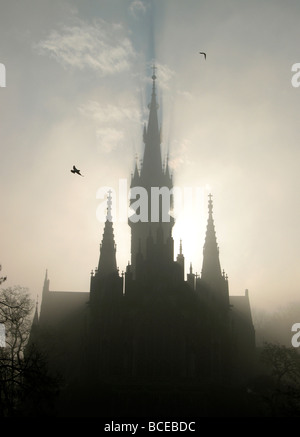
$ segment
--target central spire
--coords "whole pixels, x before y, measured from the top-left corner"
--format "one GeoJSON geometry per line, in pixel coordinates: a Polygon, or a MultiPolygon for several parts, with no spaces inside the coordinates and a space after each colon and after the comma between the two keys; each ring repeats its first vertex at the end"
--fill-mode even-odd
{"type": "Polygon", "coordinates": [[[149,110],[149,115],[148,124],[144,126],[143,135],[143,140],[145,145],[144,152],[143,161],[139,171],[135,163],[134,175],[132,173],[131,185],[131,189],[137,188],[138,190],[143,189],[145,202],[143,204],[139,199],[130,203],[141,217],[141,209],[143,208],[144,214],[144,218],[134,222],[130,220],[128,222],[131,229],[131,262],[134,274],[136,273],[137,257],[139,261],[143,258],[145,263],[149,257],[156,258],[156,264],[159,257],[165,259],[165,262],[173,262],[173,247],[172,228],[174,224],[174,219],[170,212],[173,206],[173,195],[171,191],[173,184],[168,161],[165,169],[162,164],[161,143],[161,131],[159,127],[158,116],[158,106],[156,98],[156,65],[152,66],[152,88],[151,101],[148,106],[149,110]]]}
{"type": "Polygon", "coordinates": [[[152,95],[154,91],[155,94],[155,82],[156,78],[155,71],[157,68],[155,65],[155,64],[152,66],[153,72],[152,78],[153,82],[153,86],[152,95]]]}
{"type": "Polygon", "coordinates": [[[151,101],[148,106],[149,112],[148,126],[144,130],[144,140],[145,146],[143,164],[141,172],[141,177],[144,184],[150,186],[159,184],[163,175],[162,167],[161,148],[160,149],[161,142],[157,111],[159,107],[156,100],[156,85],[155,87],[156,76],[155,72],[156,68],[154,64],[153,68],[152,81],[152,92],[151,101]]]}

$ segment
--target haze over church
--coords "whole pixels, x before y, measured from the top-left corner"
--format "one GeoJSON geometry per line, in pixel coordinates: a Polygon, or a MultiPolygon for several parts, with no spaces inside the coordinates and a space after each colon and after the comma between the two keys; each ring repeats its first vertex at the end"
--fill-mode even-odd
{"type": "MultiPolygon", "coordinates": [[[[90,415],[143,414],[147,411],[157,412],[156,408],[172,408],[186,414],[201,406],[204,412],[212,408],[204,395],[212,386],[235,385],[247,380],[251,372],[255,348],[255,335],[251,314],[248,291],[240,296],[230,296],[228,278],[221,266],[213,216],[213,202],[211,194],[208,200],[208,218],[204,245],[201,276],[194,275],[192,265],[186,275],[184,269],[185,261],[181,243],[178,253],[175,257],[172,233],[174,222],[172,215],[167,221],[162,198],[159,204],[156,221],[152,220],[151,187],[166,188],[171,192],[173,184],[168,162],[163,166],[161,151],[161,134],[158,120],[156,94],[156,77],[153,72],[151,101],[149,107],[149,120],[143,131],[144,153],[141,169],[136,163],[131,180],[131,189],[142,186],[148,193],[148,221],[128,221],[131,231],[131,260],[124,273],[120,274],[117,264],[116,242],[114,236],[110,193],[107,199],[107,215],[100,247],[98,266],[91,274],[90,292],[62,292],[50,290],[50,283],[46,273],[39,318],[37,311],[33,322],[31,341],[35,342],[47,353],[51,369],[59,370],[67,382],[60,406],[63,415],[70,400],[83,415],[90,415]],[[190,409],[186,399],[193,399],[198,405],[193,404],[190,409]]],[[[196,241],[196,245],[201,247],[201,242],[196,241]]]]}

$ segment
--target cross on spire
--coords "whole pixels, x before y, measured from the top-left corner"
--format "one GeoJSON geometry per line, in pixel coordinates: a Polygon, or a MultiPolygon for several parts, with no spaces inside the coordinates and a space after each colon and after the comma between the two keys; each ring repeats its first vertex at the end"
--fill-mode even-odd
{"type": "Polygon", "coordinates": [[[154,82],[156,78],[155,70],[156,72],[157,68],[155,65],[154,63],[152,67],[153,73],[152,78],[154,82]]]}
{"type": "MultiPolygon", "coordinates": [[[[154,63],[152,67],[153,72],[152,77],[153,82],[152,91],[152,96],[155,96],[155,81],[157,77],[156,76],[155,72],[157,69],[157,68],[154,63]]],[[[158,109],[159,105],[155,103],[156,109],[158,109]]],[[[151,104],[148,105],[149,109],[150,109],[151,104]]]]}
{"type": "Polygon", "coordinates": [[[106,220],[107,220],[111,222],[112,220],[112,213],[111,215],[112,209],[112,196],[111,198],[112,191],[110,190],[108,191],[107,204],[107,213],[106,220]]]}
{"type": "Polygon", "coordinates": [[[212,214],[213,206],[212,198],[212,194],[211,193],[207,196],[209,197],[209,201],[208,205],[209,213],[212,214]]]}

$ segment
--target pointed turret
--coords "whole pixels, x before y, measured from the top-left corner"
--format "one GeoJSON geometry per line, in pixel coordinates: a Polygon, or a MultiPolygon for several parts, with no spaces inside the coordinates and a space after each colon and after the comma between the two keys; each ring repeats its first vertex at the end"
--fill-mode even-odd
{"type": "Polygon", "coordinates": [[[177,256],[177,260],[176,258],[177,263],[181,266],[182,272],[182,279],[184,279],[185,273],[184,267],[185,261],[184,256],[182,252],[182,241],[180,238],[180,243],[179,254],[177,256]]]}
{"type": "Polygon", "coordinates": [[[139,186],[140,180],[140,176],[138,168],[138,164],[137,155],[135,161],[134,173],[132,175],[131,183],[131,187],[139,186]]]}
{"type": "Polygon", "coordinates": [[[44,292],[46,294],[48,291],[49,293],[49,288],[50,280],[48,278],[48,270],[46,269],[45,277],[44,282],[43,288],[43,292],[42,292],[44,296],[44,292]]]}
{"type": "Polygon", "coordinates": [[[95,270],[95,274],[92,270],[91,274],[90,297],[90,301],[92,312],[97,311],[93,314],[99,314],[96,312],[101,308],[101,302],[103,298],[108,299],[113,299],[121,297],[123,294],[123,276],[120,277],[116,261],[116,246],[114,236],[112,218],[112,203],[111,192],[109,190],[107,200],[107,211],[106,220],[103,233],[102,241],[100,245],[100,253],[98,266],[95,270]]]}
{"type": "Polygon", "coordinates": [[[32,323],[32,326],[38,326],[39,319],[38,314],[38,299],[37,297],[35,312],[32,323]]]}
{"type": "Polygon", "coordinates": [[[224,270],[222,274],[219,257],[219,250],[217,242],[213,217],[213,208],[212,195],[209,193],[208,212],[208,218],[206,234],[203,252],[203,262],[202,267],[201,282],[208,286],[213,294],[224,306],[224,308],[229,308],[228,276],[224,274],[224,270]]]}
{"type": "Polygon", "coordinates": [[[40,320],[44,320],[45,316],[47,319],[47,302],[49,297],[49,293],[50,281],[48,278],[48,270],[46,269],[42,293],[42,296],[40,308],[40,320]]]}
{"type": "Polygon", "coordinates": [[[193,272],[192,263],[190,263],[190,267],[189,272],[187,275],[187,282],[194,291],[195,288],[195,274],[193,272]]]}
{"type": "Polygon", "coordinates": [[[203,253],[202,275],[201,277],[203,281],[210,285],[214,285],[215,281],[222,277],[222,275],[219,257],[219,249],[217,243],[213,217],[213,208],[212,195],[209,193],[208,212],[209,212],[208,217],[207,227],[203,253]]]}
{"type": "Polygon", "coordinates": [[[149,115],[148,126],[144,128],[143,137],[145,145],[143,164],[143,167],[141,171],[141,178],[144,186],[149,186],[160,185],[162,180],[162,165],[161,150],[160,146],[161,142],[161,138],[158,120],[157,109],[159,107],[156,100],[156,91],[155,82],[156,78],[155,71],[156,67],[154,65],[153,69],[152,82],[153,80],[151,101],[148,107],[150,108],[149,115]]]}
{"type": "Polygon", "coordinates": [[[25,354],[29,353],[32,346],[38,342],[38,336],[39,332],[38,331],[39,325],[38,306],[38,300],[37,298],[35,311],[31,327],[30,332],[28,340],[25,351],[25,354]]]}
{"type": "Polygon", "coordinates": [[[169,155],[167,155],[166,162],[165,170],[165,174],[167,178],[167,179],[171,179],[170,171],[169,166],[169,155]]]}
{"type": "Polygon", "coordinates": [[[112,210],[111,208],[112,204],[111,191],[109,191],[107,201],[107,213],[105,225],[103,235],[102,242],[100,246],[100,254],[98,266],[98,274],[102,276],[106,276],[112,274],[117,274],[116,253],[116,245],[115,245],[113,228],[112,219],[112,210]]]}
{"type": "Polygon", "coordinates": [[[165,185],[170,189],[174,188],[173,187],[172,175],[170,170],[169,161],[169,154],[168,152],[166,159],[165,167],[164,169],[165,185]]]}

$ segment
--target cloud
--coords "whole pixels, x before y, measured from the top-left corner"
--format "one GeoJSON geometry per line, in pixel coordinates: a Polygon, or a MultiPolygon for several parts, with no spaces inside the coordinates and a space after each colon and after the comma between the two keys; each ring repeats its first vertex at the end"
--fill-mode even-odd
{"type": "Polygon", "coordinates": [[[131,65],[131,61],[136,55],[133,46],[122,25],[108,23],[101,19],[94,20],[91,24],[77,18],[74,25],[64,25],[58,30],[52,30],[48,37],[34,45],[34,49],[41,55],[48,55],[52,57],[63,66],[81,70],[87,68],[98,72],[103,76],[121,72],[129,69],[131,65]]]}
{"type": "Polygon", "coordinates": [[[170,156],[169,165],[172,170],[177,170],[181,167],[186,166],[191,164],[191,162],[188,158],[189,155],[188,152],[191,148],[191,141],[186,138],[181,141],[174,140],[171,145],[171,149],[172,149],[170,156]]]}
{"type": "Polygon", "coordinates": [[[144,4],[141,0],[135,0],[133,1],[132,1],[129,7],[129,10],[131,14],[134,18],[138,18],[139,15],[142,14],[144,15],[146,13],[147,9],[148,6],[144,4]]]}
{"type": "Polygon", "coordinates": [[[184,91],[178,90],[177,93],[179,97],[181,97],[189,102],[190,102],[194,101],[194,97],[193,96],[189,91],[184,91]]]}
{"type": "Polygon", "coordinates": [[[121,148],[126,142],[126,138],[130,130],[141,125],[141,113],[133,101],[120,102],[118,105],[108,104],[100,104],[99,102],[90,100],[86,103],[78,107],[80,113],[94,122],[95,126],[95,132],[99,149],[108,153],[109,153],[118,148],[121,148]]]}
{"type": "Polygon", "coordinates": [[[124,142],[124,138],[125,138],[124,132],[121,131],[114,128],[102,128],[96,130],[96,134],[98,145],[99,143],[99,148],[107,153],[109,153],[116,149],[116,148],[121,147],[124,142]]]}
{"type": "Polygon", "coordinates": [[[134,102],[130,103],[128,102],[126,106],[122,105],[123,104],[117,105],[109,104],[101,105],[99,102],[90,100],[85,104],[81,105],[78,109],[82,115],[89,117],[96,121],[96,122],[106,124],[110,122],[115,123],[121,123],[130,121],[136,123],[140,121],[140,112],[134,104],[134,102]]]}

